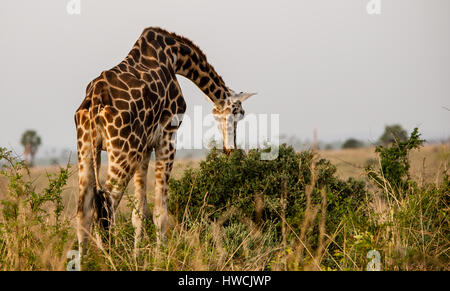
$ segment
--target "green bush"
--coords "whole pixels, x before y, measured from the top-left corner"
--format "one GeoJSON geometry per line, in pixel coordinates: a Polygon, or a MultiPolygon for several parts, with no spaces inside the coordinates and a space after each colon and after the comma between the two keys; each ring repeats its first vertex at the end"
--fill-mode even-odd
{"type": "MultiPolygon", "coordinates": [[[[424,142],[415,127],[409,138],[388,147],[378,146],[375,151],[379,156],[381,168],[375,169],[372,165],[366,168],[368,177],[377,187],[379,191],[371,194],[378,195],[380,203],[385,205],[385,210],[377,214],[373,209],[369,209],[373,218],[367,226],[365,236],[370,238],[370,248],[377,249],[384,253],[385,270],[443,270],[448,269],[449,263],[448,251],[449,247],[450,227],[448,212],[450,199],[450,183],[447,168],[443,173],[443,178],[441,182],[419,184],[409,176],[410,163],[408,156],[411,150],[420,148],[424,142]],[[385,216],[381,220],[380,216],[385,216]]],[[[357,227],[362,230],[363,224],[357,227]]]]}
{"type": "Polygon", "coordinates": [[[301,225],[306,205],[306,189],[312,180],[312,175],[316,175],[311,197],[312,203],[320,204],[320,189],[326,190],[327,202],[327,227],[330,231],[334,229],[344,216],[355,211],[361,204],[365,196],[365,186],[363,182],[352,179],[345,181],[336,178],[336,167],[324,159],[317,159],[312,172],[314,154],[310,151],[296,153],[292,147],[282,145],[279,149],[278,158],[273,160],[260,160],[261,150],[251,150],[247,155],[242,151],[238,150],[229,155],[222,154],[216,149],[211,150],[205,161],[201,162],[198,169],[188,169],[180,179],[171,179],[170,188],[169,211],[181,222],[190,223],[201,217],[205,216],[212,220],[224,220],[225,224],[240,220],[244,217],[251,219],[258,224],[269,222],[275,225],[281,237],[281,216],[283,212],[287,223],[293,228],[297,229],[301,225]],[[233,213],[224,219],[224,215],[227,211],[233,213]],[[283,208],[283,199],[287,200],[283,208]]]}
{"type": "Polygon", "coordinates": [[[0,148],[0,161],[1,165],[0,174],[9,183],[0,199],[0,270],[37,270],[57,268],[63,269],[66,258],[66,251],[72,246],[74,239],[70,232],[71,228],[70,221],[61,216],[64,208],[61,194],[69,176],[68,167],[60,169],[59,174],[47,175],[49,185],[42,191],[36,191],[33,182],[30,177],[28,168],[24,161],[17,158],[9,151],[4,148],[0,148]],[[57,261],[58,266],[51,265],[57,261]]]}
{"type": "Polygon", "coordinates": [[[382,188],[386,187],[385,183],[383,183],[383,178],[387,180],[394,191],[398,195],[406,190],[411,182],[412,182],[409,175],[409,170],[410,166],[408,158],[408,153],[413,149],[417,149],[421,147],[425,141],[420,139],[420,135],[417,128],[415,128],[408,139],[399,142],[388,147],[385,147],[381,145],[377,146],[375,152],[379,154],[381,166],[381,172],[375,172],[371,166],[367,167],[368,176],[377,182],[377,185],[382,188]]]}

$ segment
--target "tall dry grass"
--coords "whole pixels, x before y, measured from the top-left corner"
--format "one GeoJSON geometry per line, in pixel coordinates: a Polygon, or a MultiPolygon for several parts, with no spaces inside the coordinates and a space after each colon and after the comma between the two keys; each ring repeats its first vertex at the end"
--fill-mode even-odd
{"type": "MultiPolygon", "coordinates": [[[[345,217],[333,232],[327,232],[327,198],[324,190],[320,189],[320,202],[314,202],[311,198],[317,175],[315,167],[316,155],[311,166],[312,178],[305,191],[307,204],[301,227],[295,228],[286,221],[285,210],[289,206],[286,201],[286,189],[279,189],[282,206],[279,215],[282,221],[282,240],[277,240],[273,226],[243,218],[240,226],[223,224],[236,210],[232,208],[224,210],[219,219],[212,221],[207,218],[209,213],[203,213],[194,224],[187,225],[184,221],[178,222],[172,217],[166,245],[157,246],[154,225],[150,220],[146,226],[146,234],[140,246],[140,256],[134,256],[134,238],[131,220],[131,202],[120,210],[115,224],[103,249],[97,248],[94,235],[87,255],[82,261],[82,268],[86,270],[365,270],[368,262],[367,250],[374,249],[382,253],[382,270],[449,270],[449,253],[450,243],[448,217],[449,185],[442,182],[448,170],[449,157],[447,148],[436,151],[431,150],[429,159],[434,159],[433,153],[441,160],[434,169],[427,168],[427,173],[434,171],[435,177],[425,173],[422,180],[416,178],[419,185],[413,194],[409,192],[399,196],[386,179],[382,178],[381,191],[369,186],[364,212],[369,218],[363,221],[357,218],[345,217]],[[312,245],[308,239],[314,228],[319,230],[316,244],[312,245]]],[[[48,176],[46,182],[40,178],[41,185],[36,185],[37,180],[18,160],[14,160],[3,151],[3,159],[7,156],[9,160],[3,170],[0,227],[0,270],[65,270],[68,260],[65,254],[76,247],[73,218],[76,193],[75,183],[76,173],[63,168],[54,175],[48,176]]],[[[256,192],[256,203],[261,203],[259,196],[256,192]]],[[[413,170],[420,172],[417,168],[413,163],[413,170]]],[[[180,165],[180,173],[185,169],[180,165]]]]}

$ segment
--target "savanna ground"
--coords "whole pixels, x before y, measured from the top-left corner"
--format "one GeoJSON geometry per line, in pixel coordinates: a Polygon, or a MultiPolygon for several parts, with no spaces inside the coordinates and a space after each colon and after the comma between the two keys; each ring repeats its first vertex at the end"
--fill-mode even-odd
{"type": "MultiPolygon", "coordinates": [[[[177,214],[170,214],[170,228],[166,244],[160,247],[156,245],[154,224],[149,220],[145,239],[142,243],[140,256],[133,255],[133,229],[131,222],[133,186],[131,182],[119,207],[117,223],[101,251],[92,244],[87,257],[83,258],[82,268],[86,270],[365,270],[370,261],[366,253],[373,248],[381,253],[381,270],[449,270],[450,241],[448,219],[449,185],[445,181],[450,159],[450,145],[425,145],[408,153],[410,164],[408,184],[415,184],[398,191],[389,185],[389,181],[383,180],[384,185],[368,178],[367,165],[373,165],[374,169],[381,164],[375,148],[336,150],[321,150],[309,156],[299,157],[300,162],[310,161],[307,166],[309,178],[296,177],[291,185],[288,178],[278,186],[279,192],[266,197],[263,189],[251,196],[251,200],[256,206],[250,210],[244,209],[236,215],[236,208],[230,207],[230,203],[214,202],[217,197],[198,188],[196,177],[206,177],[199,174],[185,176],[187,169],[199,170],[201,159],[176,160],[171,177],[177,181],[171,189],[178,201],[184,201],[177,214]],[[330,170],[331,184],[319,185],[322,173],[335,165],[336,173],[330,170]],[[297,204],[290,192],[303,196],[297,212],[290,212],[291,203],[297,204]],[[188,209],[196,190],[203,198],[192,212],[188,209]],[[339,191],[350,192],[340,205],[339,191]],[[352,191],[358,192],[358,204],[352,197],[352,191]],[[323,166],[320,161],[322,157],[332,163],[323,166]],[[365,183],[347,182],[349,177],[365,183]],[[179,193],[184,193],[188,200],[183,200],[179,193]],[[260,212],[265,207],[274,211],[260,212]]],[[[78,189],[77,167],[73,164],[66,172],[57,166],[30,168],[29,176],[17,165],[17,175],[12,178],[0,177],[0,196],[3,216],[0,221],[0,270],[65,270],[68,260],[65,253],[77,247],[75,232],[78,189]],[[14,191],[14,197],[5,199],[14,191]]],[[[154,165],[153,160],[149,168],[147,191],[150,211],[152,207],[154,177],[154,165]]],[[[295,171],[297,161],[288,150],[286,154],[295,171]]],[[[106,175],[106,165],[102,165],[100,172],[101,181],[106,175]]],[[[217,163],[229,163],[223,158],[213,157],[217,163]]],[[[210,179],[222,179],[221,172],[210,179]]],[[[206,172],[212,165],[208,164],[202,168],[206,172]]]]}

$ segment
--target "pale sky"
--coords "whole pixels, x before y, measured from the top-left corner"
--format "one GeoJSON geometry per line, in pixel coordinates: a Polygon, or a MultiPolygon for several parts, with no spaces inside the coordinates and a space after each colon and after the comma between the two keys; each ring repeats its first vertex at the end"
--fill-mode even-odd
{"type": "MultiPolygon", "coordinates": [[[[40,1],[2,0],[0,15],[0,145],[22,151],[19,142],[22,132],[31,127],[41,135],[44,148],[76,148],[73,114],[83,99],[86,85],[103,71],[116,65],[125,57],[144,28],[150,26],[158,26],[188,37],[204,51],[209,61],[234,91],[259,92],[243,104],[247,113],[272,113],[280,115],[280,133],[295,135],[301,139],[312,139],[313,128],[317,128],[319,139],[323,141],[344,140],[352,136],[368,142],[377,140],[386,124],[399,123],[409,130],[418,126],[426,139],[442,139],[450,137],[450,112],[442,107],[450,108],[450,0],[381,0],[381,15],[369,15],[366,10],[367,0],[323,0],[293,1],[231,0],[226,1],[200,0],[117,1],[105,0],[81,0],[81,15],[69,15],[66,10],[67,0],[46,0],[40,1]]],[[[212,107],[203,94],[192,82],[179,78],[188,107],[187,115],[191,114],[195,105],[202,105],[204,114],[209,113],[212,107]]]]}

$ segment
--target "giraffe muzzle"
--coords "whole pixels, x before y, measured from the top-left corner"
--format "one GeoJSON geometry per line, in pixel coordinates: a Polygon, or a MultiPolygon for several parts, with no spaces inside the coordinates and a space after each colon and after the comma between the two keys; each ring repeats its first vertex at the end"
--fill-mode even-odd
{"type": "Polygon", "coordinates": [[[227,154],[225,155],[230,155],[234,150],[235,152],[235,149],[231,149],[223,148],[223,153],[227,154]]]}

